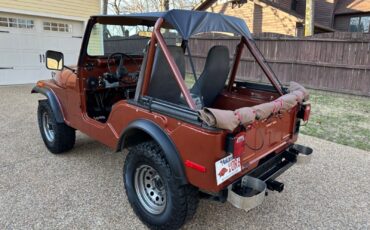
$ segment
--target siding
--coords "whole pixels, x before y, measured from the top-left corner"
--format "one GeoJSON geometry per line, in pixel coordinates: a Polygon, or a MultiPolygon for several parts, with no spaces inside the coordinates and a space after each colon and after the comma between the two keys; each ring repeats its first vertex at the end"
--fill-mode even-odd
{"type": "Polygon", "coordinates": [[[341,16],[336,16],[335,19],[334,28],[340,31],[348,31],[349,27],[350,17],[352,17],[348,15],[345,15],[341,16]]]}
{"type": "Polygon", "coordinates": [[[305,14],[305,7],[306,1],[304,0],[296,0],[296,11],[299,15],[304,16],[305,14]]]}
{"type": "Polygon", "coordinates": [[[300,19],[281,10],[264,3],[260,2],[255,2],[249,1],[246,3],[241,5],[240,7],[236,6],[232,7],[232,3],[218,4],[214,4],[206,10],[209,11],[219,13],[223,13],[229,15],[235,16],[241,18],[245,20],[249,28],[252,33],[274,33],[287,35],[294,36],[296,35],[296,25],[300,20],[300,19]]]}
{"type": "Polygon", "coordinates": [[[62,0],[64,1],[56,0],[0,0],[0,8],[29,11],[34,12],[40,13],[55,14],[59,15],[68,16],[87,19],[92,15],[100,14],[100,0],[62,0]]]}
{"type": "Polygon", "coordinates": [[[334,27],[336,30],[343,31],[349,31],[349,27],[350,19],[351,17],[360,16],[370,16],[370,13],[366,14],[359,14],[343,15],[339,15],[335,16],[335,20],[334,27]]]}
{"type": "Polygon", "coordinates": [[[323,25],[328,27],[332,27],[332,17],[334,10],[334,0],[316,0],[315,3],[315,22],[316,22],[323,25]]]}
{"type": "MultiPolygon", "coordinates": [[[[334,0],[315,0],[315,22],[325,26],[330,27],[332,26],[332,17],[334,10],[334,0]]],[[[305,16],[305,12],[306,0],[297,0],[297,2],[296,9],[297,13],[303,17],[305,16]]]]}
{"type": "Polygon", "coordinates": [[[269,0],[271,1],[279,5],[280,5],[280,7],[287,10],[291,10],[292,2],[295,0],[269,0]]]}

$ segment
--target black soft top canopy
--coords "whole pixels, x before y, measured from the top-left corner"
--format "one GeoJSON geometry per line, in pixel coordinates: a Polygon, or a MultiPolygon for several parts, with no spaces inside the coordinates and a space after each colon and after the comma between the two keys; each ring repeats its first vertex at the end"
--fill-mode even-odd
{"type": "Polygon", "coordinates": [[[204,32],[225,32],[243,36],[251,39],[251,34],[244,20],[234,17],[221,14],[212,13],[200,11],[178,10],[172,10],[165,12],[159,12],[137,13],[122,15],[112,15],[94,16],[97,22],[104,24],[113,24],[136,25],[154,26],[155,22],[162,17],[165,21],[162,27],[176,29],[185,40],[188,40],[192,35],[204,32]]]}

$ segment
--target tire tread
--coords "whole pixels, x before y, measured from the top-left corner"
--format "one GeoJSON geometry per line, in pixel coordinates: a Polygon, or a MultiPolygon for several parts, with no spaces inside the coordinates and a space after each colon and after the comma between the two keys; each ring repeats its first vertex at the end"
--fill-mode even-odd
{"type": "MultiPolygon", "coordinates": [[[[134,201],[130,200],[129,192],[126,188],[126,192],[128,199],[129,197],[130,204],[134,211],[141,220],[143,222],[151,229],[178,229],[193,217],[196,211],[199,202],[198,189],[190,184],[185,185],[181,185],[175,181],[174,177],[172,177],[171,169],[165,157],[161,148],[156,142],[152,141],[147,141],[149,142],[144,142],[130,148],[129,153],[126,159],[124,167],[124,174],[126,171],[128,166],[133,159],[142,153],[150,159],[152,159],[154,164],[159,166],[165,168],[166,173],[166,178],[163,179],[170,182],[169,184],[174,194],[176,202],[174,202],[174,206],[173,210],[176,210],[176,213],[173,213],[170,218],[165,224],[161,225],[154,225],[150,223],[143,217],[140,209],[134,201]]],[[[127,189],[127,187],[125,180],[125,185],[127,189]]]]}
{"type": "Polygon", "coordinates": [[[51,108],[49,104],[48,100],[40,100],[38,110],[38,119],[39,127],[41,134],[43,140],[49,151],[55,154],[66,152],[70,150],[74,147],[76,137],[75,130],[64,123],[57,123],[55,117],[51,108]],[[55,139],[52,143],[48,141],[43,132],[42,123],[42,113],[46,110],[49,114],[49,116],[52,121],[55,132],[55,139]]]}

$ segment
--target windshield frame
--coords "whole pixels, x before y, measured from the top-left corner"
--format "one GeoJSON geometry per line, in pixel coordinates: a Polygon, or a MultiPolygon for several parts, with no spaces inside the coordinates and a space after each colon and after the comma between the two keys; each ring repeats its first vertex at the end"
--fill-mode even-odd
{"type": "MultiPolygon", "coordinates": [[[[98,59],[104,59],[109,57],[109,53],[106,53],[105,49],[103,55],[94,55],[89,53],[89,46],[92,36],[93,31],[96,25],[100,25],[104,26],[105,25],[110,26],[108,25],[121,26],[132,26],[134,25],[129,25],[121,24],[123,25],[113,24],[103,24],[96,21],[90,26],[90,30],[88,32],[87,29],[84,38],[84,42],[86,39],[86,46],[84,49],[85,56],[89,57],[87,58],[98,59]]],[[[127,54],[134,57],[142,56],[142,53],[128,53],[124,52],[127,54]]],[[[149,41],[151,37],[140,36],[140,39],[145,39],[149,41]]],[[[102,35],[103,43],[106,41],[104,35],[102,35]]],[[[127,37],[125,38],[129,38],[128,41],[131,38],[127,37]]],[[[138,25],[136,26],[140,26],[142,25],[138,25]]],[[[154,30],[154,27],[150,27],[153,28],[154,30]]],[[[150,28],[149,25],[148,28],[150,28]]],[[[143,50],[145,48],[144,46],[143,50]]],[[[126,37],[121,37],[124,38],[126,37]]]]}

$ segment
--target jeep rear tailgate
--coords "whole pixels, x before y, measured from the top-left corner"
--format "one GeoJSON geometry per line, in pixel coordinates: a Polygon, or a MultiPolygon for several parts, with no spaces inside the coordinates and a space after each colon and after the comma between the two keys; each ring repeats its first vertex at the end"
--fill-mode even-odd
{"type": "Polygon", "coordinates": [[[240,156],[241,162],[242,170],[254,168],[258,164],[259,160],[271,153],[277,152],[293,141],[292,139],[294,134],[296,123],[297,105],[291,109],[287,111],[279,113],[270,117],[267,119],[255,122],[247,127],[245,132],[244,149],[240,156]]]}

